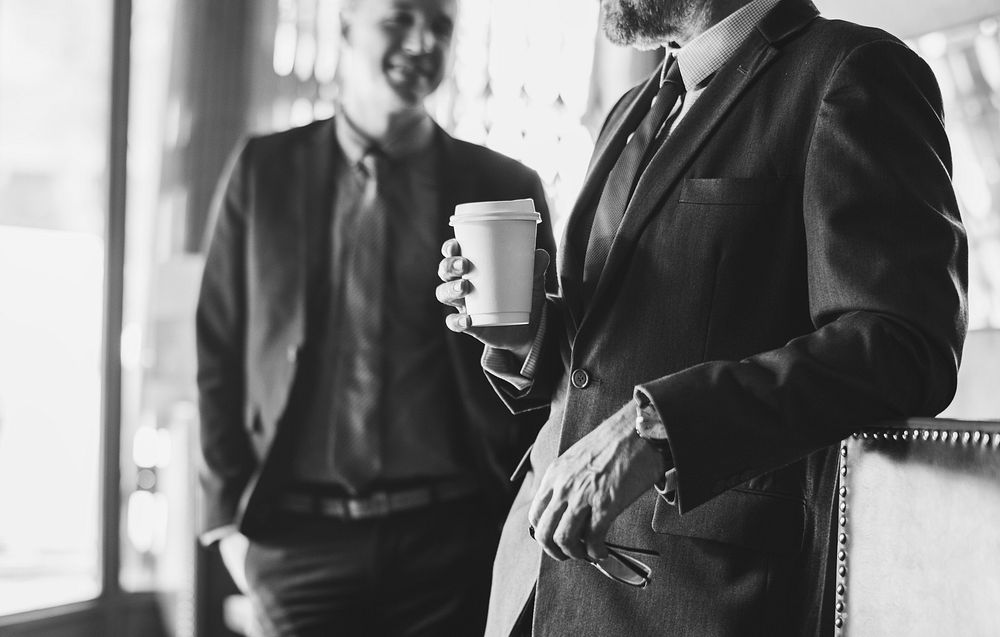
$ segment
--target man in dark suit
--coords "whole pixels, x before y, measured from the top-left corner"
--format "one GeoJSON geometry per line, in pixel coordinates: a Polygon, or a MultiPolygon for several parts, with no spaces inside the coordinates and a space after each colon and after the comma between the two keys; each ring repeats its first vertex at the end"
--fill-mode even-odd
{"type": "Polygon", "coordinates": [[[441,325],[447,310],[432,299],[439,245],[451,234],[448,221],[456,203],[531,197],[543,215],[537,244],[549,251],[555,247],[542,186],[536,173],[499,154],[449,137],[428,117],[422,102],[440,83],[447,64],[457,0],[357,0],[345,4],[342,20],[341,97],[336,117],[285,132],[250,139],[237,154],[216,207],[217,222],[208,252],[197,315],[204,500],[203,542],[217,541],[234,579],[248,592],[264,635],[475,635],[483,632],[493,556],[511,494],[508,475],[542,423],[537,417],[515,418],[498,402],[480,367],[481,347],[441,325]]]}
{"type": "MultiPolygon", "coordinates": [[[[488,345],[484,363],[500,395],[515,410],[552,405],[550,418],[537,437],[497,555],[487,635],[802,636],[833,633],[839,611],[830,575],[839,565],[830,538],[845,544],[834,512],[839,440],[870,421],[936,414],[953,395],[966,322],[966,242],[950,181],[951,161],[936,81],[926,64],[897,39],[883,31],[821,18],[809,0],[604,0],[605,32],[619,43],[669,47],[664,67],[614,106],[601,133],[584,187],[568,222],[558,273],[562,292],[535,307],[533,323],[517,334],[470,327],[463,311],[447,317],[451,329],[468,331],[488,345]],[[533,375],[518,372],[520,361],[532,361],[533,375]]],[[[451,241],[438,270],[449,280],[472,267],[451,241]]],[[[439,286],[438,299],[462,308],[462,295],[450,281],[439,286]]]]}

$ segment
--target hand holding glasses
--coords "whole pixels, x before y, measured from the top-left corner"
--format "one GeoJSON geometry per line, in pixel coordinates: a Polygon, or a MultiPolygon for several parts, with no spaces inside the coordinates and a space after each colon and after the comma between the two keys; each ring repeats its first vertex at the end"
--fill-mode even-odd
{"type": "MultiPolygon", "coordinates": [[[[644,588],[650,583],[652,571],[650,567],[641,561],[620,551],[627,551],[651,555],[658,555],[654,552],[640,549],[634,549],[605,542],[608,552],[608,557],[588,562],[605,576],[615,581],[634,587],[644,588]]],[[[534,539],[534,528],[529,525],[529,535],[534,539]]]]}

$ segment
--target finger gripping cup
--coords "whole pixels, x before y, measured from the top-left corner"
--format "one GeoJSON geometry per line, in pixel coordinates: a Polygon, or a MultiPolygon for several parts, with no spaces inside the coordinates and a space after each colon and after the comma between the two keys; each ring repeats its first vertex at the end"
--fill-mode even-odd
{"type": "Polygon", "coordinates": [[[449,221],[455,230],[455,237],[460,244],[463,256],[471,262],[473,269],[465,276],[471,283],[471,290],[465,298],[466,308],[474,326],[526,325],[530,318],[536,227],[542,220],[531,198],[518,200],[473,202],[458,205],[449,221]]]}

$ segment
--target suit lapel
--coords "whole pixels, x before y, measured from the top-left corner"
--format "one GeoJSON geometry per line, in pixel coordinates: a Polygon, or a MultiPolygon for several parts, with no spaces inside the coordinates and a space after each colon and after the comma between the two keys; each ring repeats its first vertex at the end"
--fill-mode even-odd
{"type": "Polygon", "coordinates": [[[590,229],[584,220],[590,220],[608,176],[630,136],[646,113],[658,83],[659,71],[658,66],[656,71],[642,84],[625,96],[616,108],[623,114],[616,119],[613,112],[609,119],[608,128],[598,138],[583,186],[568,220],[560,250],[559,278],[561,288],[575,325],[579,324],[582,317],[583,300],[581,287],[583,267],[588,237],[584,236],[590,229]]]}
{"type": "Polygon", "coordinates": [[[608,129],[597,141],[582,189],[577,201],[576,207],[589,203],[599,197],[605,180],[624,147],[629,136],[636,128],[649,109],[649,103],[656,92],[660,72],[659,65],[646,81],[625,98],[621,107],[623,116],[616,121],[609,122],[608,129]]]}
{"type": "Polygon", "coordinates": [[[599,279],[593,296],[584,313],[584,319],[591,308],[598,307],[601,297],[612,287],[621,269],[627,262],[641,233],[651,216],[660,210],[664,199],[675,186],[717,127],[755,78],[765,70],[779,52],[774,42],[797,31],[819,14],[810,2],[787,0],[775,8],[719,71],[664,144],[655,153],[637,184],[634,195],[628,206],[621,226],[613,241],[605,266],[599,279]]]}
{"type": "Polygon", "coordinates": [[[329,269],[328,251],[334,177],[332,162],[335,146],[332,119],[302,133],[287,152],[287,164],[272,164],[269,171],[270,189],[275,195],[268,205],[272,207],[271,222],[260,231],[268,233],[267,240],[258,242],[268,251],[267,259],[262,258],[262,266],[269,270],[260,277],[269,281],[270,289],[262,291],[268,302],[286,310],[275,325],[273,338],[282,344],[274,349],[281,358],[278,366],[288,374],[283,383],[268,379],[277,394],[268,420],[273,420],[284,411],[294,378],[294,368],[287,365],[285,358],[297,355],[291,348],[301,348],[310,333],[310,308],[319,289],[320,275],[329,269]]]}
{"type": "MultiPolygon", "coordinates": [[[[268,172],[266,186],[269,193],[269,224],[259,230],[268,233],[267,241],[261,242],[268,249],[268,258],[262,258],[262,267],[268,268],[269,289],[257,291],[267,302],[288,310],[280,316],[280,324],[274,326],[274,337],[301,347],[308,333],[308,297],[312,292],[310,284],[310,261],[317,262],[317,229],[329,227],[326,222],[332,209],[333,183],[332,157],[335,150],[332,119],[319,124],[287,152],[288,163],[268,172]]],[[[281,417],[297,406],[291,395],[296,373],[281,358],[276,369],[285,370],[278,378],[268,377],[264,384],[276,394],[264,418],[266,422],[283,422],[274,432],[266,460],[258,469],[243,492],[237,523],[245,530],[266,528],[274,494],[284,478],[293,448],[293,424],[302,419],[281,417]]],[[[281,355],[289,355],[283,345],[274,349],[281,355]]]]}
{"type": "Polygon", "coordinates": [[[299,251],[302,303],[305,308],[307,298],[316,293],[315,286],[310,284],[318,278],[312,268],[329,267],[329,261],[323,256],[329,254],[330,228],[330,219],[333,211],[335,175],[334,158],[337,148],[334,120],[330,119],[322,124],[311,139],[301,147],[298,157],[302,163],[296,166],[295,174],[302,175],[303,182],[297,207],[299,220],[298,224],[299,244],[303,249],[299,251]]]}

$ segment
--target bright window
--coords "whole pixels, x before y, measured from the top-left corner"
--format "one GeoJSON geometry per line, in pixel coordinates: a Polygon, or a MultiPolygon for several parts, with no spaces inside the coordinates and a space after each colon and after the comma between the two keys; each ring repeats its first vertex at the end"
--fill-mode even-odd
{"type": "Polygon", "coordinates": [[[0,0],[0,615],[94,598],[100,593],[100,519],[99,494],[104,246],[107,194],[111,0],[0,0]]]}

